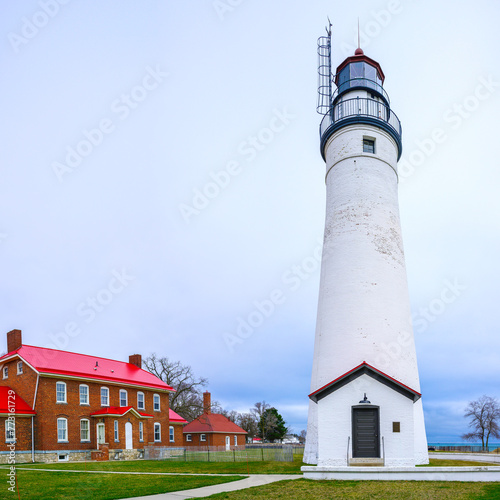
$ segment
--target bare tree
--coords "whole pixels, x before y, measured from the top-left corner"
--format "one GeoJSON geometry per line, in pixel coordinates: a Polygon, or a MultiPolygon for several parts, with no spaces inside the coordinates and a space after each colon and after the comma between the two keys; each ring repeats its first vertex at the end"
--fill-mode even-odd
{"type": "Polygon", "coordinates": [[[250,413],[240,413],[238,419],[237,424],[247,432],[247,438],[252,439],[258,435],[258,422],[254,414],[250,413]]]}
{"type": "Polygon", "coordinates": [[[254,415],[257,420],[259,421],[266,409],[270,408],[270,405],[264,401],[260,402],[255,403],[254,407],[250,409],[250,413],[254,415]]]}
{"type": "Polygon", "coordinates": [[[176,392],[170,394],[169,399],[170,408],[187,420],[190,421],[197,417],[203,413],[203,401],[201,389],[208,384],[208,380],[203,377],[196,378],[191,367],[187,365],[183,365],[178,361],[171,361],[166,357],[158,358],[155,352],[142,361],[145,368],[176,390],[176,392]]]}
{"type": "Polygon", "coordinates": [[[306,440],[306,430],[302,429],[299,435],[299,442],[302,444],[304,444],[306,440]]]}
{"type": "Polygon", "coordinates": [[[481,440],[483,449],[488,449],[488,442],[490,437],[500,438],[500,428],[499,424],[500,418],[500,406],[497,399],[484,395],[475,401],[471,401],[465,409],[464,418],[470,418],[469,426],[473,431],[462,435],[462,439],[470,441],[479,439],[481,440]]]}
{"type": "Polygon", "coordinates": [[[267,409],[271,406],[264,401],[255,403],[254,407],[250,409],[250,413],[254,416],[258,430],[257,435],[259,436],[264,440],[266,430],[265,428],[266,420],[262,418],[267,409]]]}

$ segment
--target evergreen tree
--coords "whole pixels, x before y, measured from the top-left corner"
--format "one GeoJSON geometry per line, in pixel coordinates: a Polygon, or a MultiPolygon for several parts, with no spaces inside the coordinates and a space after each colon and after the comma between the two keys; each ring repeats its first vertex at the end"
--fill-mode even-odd
{"type": "Polygon", "coordinates": [[[287,429],[285,421],[275,408],[268,408],[263,412],[259,422],[259,436],[265,441],[273,442],[282,439],[286,434],[288,429],[287,429]]]}

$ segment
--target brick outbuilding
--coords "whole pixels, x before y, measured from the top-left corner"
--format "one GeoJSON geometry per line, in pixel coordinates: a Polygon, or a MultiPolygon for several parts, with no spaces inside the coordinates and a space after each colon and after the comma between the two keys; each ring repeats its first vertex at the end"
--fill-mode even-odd
{"type": "Polygon", "coordinates": [[[211,412],[211,395],[208,391],[203,394],[204,410],[203,414],[186,425],[183,430],[184,438],[184,445],[187,447],[212,446],[223,447],[227,450],[245,446],[247,432],[222,414],[215,414],[211,412]]]}

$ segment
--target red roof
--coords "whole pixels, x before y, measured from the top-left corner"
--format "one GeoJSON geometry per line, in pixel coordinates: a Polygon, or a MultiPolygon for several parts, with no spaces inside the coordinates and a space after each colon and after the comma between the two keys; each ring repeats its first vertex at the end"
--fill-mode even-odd
{"type": "Polygon", "coordinates": [[[247,432],[236,424],[228,419],[228,418],[220,414],[205,413],[186,425],[183,429],[183,433],[218,433],[247,434],[247,432]]]}
{"type": "Polygon", "coordinates": [[[14,414],[15,416],[30,415],[36,415],[36,412],[13,390],[7,386],[0,386],[0,416],[10,415],[14,414]]]}
{"type": "Polygon", "coordinates": [[[130,363],[93,356],[52,349],[26,345],[22,345],[20,348],[7,354],[0,358],[0,363],[12,357],[19,357],[30,365],[37,371],[43,374],[59,375],[69,377],[83,378],[144,387],[173,392],[173,388],[165,383],[153,374],[130,363]]]}
{"type": "Polygon", "coordinates": [[[365,373],[379,381],[393,387],[397,387],[403,389],[407,396],[416,401],[421,397],[421,393],[418,392],[394,378],[377,369],[364,361],[361,364],[352,369],[310,394],[309,393],[309,398],[316,402],[320,399],[345,383],[350,381],[365,373]]]}
{"type": "Polygon", "coordinates": [[[379,63],[372,59],[362,53],[360,55],[359,53],[347,58],[336,68],[335,84],[338,85],[338,79],[340,71],[346,66],[351,63],[360,62],[365,62],[375,67],[379,74],[382,83],[382,85],[385,79],[385,76],[379,63]]]}
{"type": "Polygon", "coordinates": [[[169,421],[175,423],[186,423],[187,425],[187,420],[186,420],[171,409],[169,407],[169,421]]]}
{"type": "Polygon", "coordinates": [[[154,416],[149,414],[135,410],[131,405],[126,407],[107,407],[95,412],[91,413],[91,416],[122,416],[130,412],[134,413],[139,417],[150,418],[154,416]]]}

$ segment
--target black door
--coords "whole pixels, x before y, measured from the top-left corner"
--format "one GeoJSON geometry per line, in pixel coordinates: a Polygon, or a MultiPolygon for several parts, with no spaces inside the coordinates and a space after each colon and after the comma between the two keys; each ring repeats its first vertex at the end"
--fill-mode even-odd
{"type": "Polygon", "coordinates": [[[353,458],[380,458],[379,439],[379,408],[353,408],[353,458]]]}

